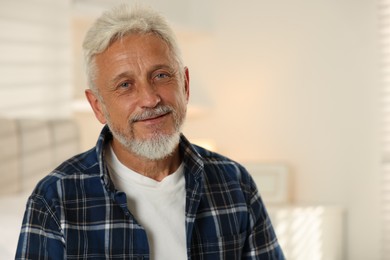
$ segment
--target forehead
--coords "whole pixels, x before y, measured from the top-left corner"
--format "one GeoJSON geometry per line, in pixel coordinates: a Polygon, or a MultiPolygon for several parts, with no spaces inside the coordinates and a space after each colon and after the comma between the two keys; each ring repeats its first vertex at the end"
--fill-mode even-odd
{"type": "Polygon", "coordinates": [[[111,65],[119,64],[124,62],[129,63],[141,63],[154,62],[158,60],[168,62],[172,62],[174,61],[172,52],[167,43],[156,35],[150,33],[148,34],[140,34],[135,34],[127,35],[111,43],[107,49],[101,53],[97,54],[95,57],[96,62],[102,64],[113,64],[111,65]]]}

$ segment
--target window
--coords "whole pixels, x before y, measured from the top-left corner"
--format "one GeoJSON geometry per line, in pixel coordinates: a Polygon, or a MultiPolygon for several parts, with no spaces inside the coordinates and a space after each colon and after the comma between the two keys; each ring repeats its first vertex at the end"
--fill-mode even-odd
{"type": "Polygon", "coordinates": [[[53,1],[49,0],[0,0],[0,7],[0,99],[0,116],[4,117],[57,117],[70,114],[71,84],[70,19],[70,0],[53,1]]]}

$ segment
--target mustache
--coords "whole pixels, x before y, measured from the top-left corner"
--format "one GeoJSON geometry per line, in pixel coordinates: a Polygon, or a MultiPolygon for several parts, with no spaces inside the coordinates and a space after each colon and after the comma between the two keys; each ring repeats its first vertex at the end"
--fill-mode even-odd
{"type": "Polygon", "coordinates": [[[163,115],[173,112],[175,110],[171,107],[166,105],[160,105],[154,108],[147,108],[140,112],[135,114],[132,116],[130,121],[134,123],[135,122],[143,120],[151,119],[152,118],[156,118],[163,115]]]}

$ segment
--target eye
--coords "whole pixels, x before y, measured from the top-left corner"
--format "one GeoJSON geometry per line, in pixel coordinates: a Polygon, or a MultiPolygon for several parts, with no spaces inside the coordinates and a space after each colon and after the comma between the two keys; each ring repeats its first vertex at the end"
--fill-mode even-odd
{"type": "Polygon", "coordinates": [[[168,71],[162,70],[158,70],[160,71],[156,71],[153,75],[152,80],[155,84],[165,84],[169,83],[172,79],[173,78],[173,74],[168,71]]]}
{"type": "Polygon", "coordinates": [[[168,77],[170,76],[166,73],[158,73],[155,77],[155,78],[160,79],[170,78],[168,77]]]}
{"type": "Polygon", "coordinates": [[[118,85],[118,88],[125,88],[125,89],[130,87],[131,85],[131,83],[126,81],[127,82],[123,82],[118,85]]]}

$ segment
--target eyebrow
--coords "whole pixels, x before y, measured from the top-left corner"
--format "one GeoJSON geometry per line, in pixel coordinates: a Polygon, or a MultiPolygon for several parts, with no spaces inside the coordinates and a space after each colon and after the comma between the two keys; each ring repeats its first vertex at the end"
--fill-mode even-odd
{"type": "Polygon", "coordinates": [[[119,81],[123,78],[129,78],[133,77],[133,73],[130,73],[126,71],[127,72],[123,72],[117,75],[113,78],[109,80],[109,86],[113,86],[119,81]]]}
{"type": "Polygon", "coordinates": [[[164,64],[158,64],[154,66],[153,66],[149,73],[147,74],[150,74],[157,70],[162,69],[166,69],[170,71],[171,72],[175,71],[174,67],[172,66],[171,66],[164,64]]]}

